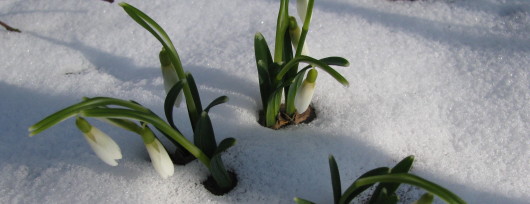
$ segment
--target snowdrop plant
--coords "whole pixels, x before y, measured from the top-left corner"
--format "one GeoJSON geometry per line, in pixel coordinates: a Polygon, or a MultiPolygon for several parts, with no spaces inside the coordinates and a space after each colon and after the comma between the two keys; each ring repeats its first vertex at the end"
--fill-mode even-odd
{"type": "MultiPolygon", "coordinates": [[[[229,192],[237,183],[234,175],[229,173],[225,168],[220,154],[235,144],[235,139],[231,138],[224,139],[217,146],[208,114],[209,109],[216,105],[226,102],[227,98],[222,96],[212,102],[207,108],[203,110],[195,132],[196,140],[194,144],[184,137],[174,124],[165,121],[150,110],[135,102],[106,97],[85,98],[83,101],[63,109],[45,118],[29,128],[30,136],[41,132],[71,117],[77,117],[76,123],[79,129],[83,132],[89,143],[99,157],[106,163],[113,166],[117,165],[115,160],[122,158],[118,145],[108,136],[89,124],[84,118],[89,117],[98,118],[108,123],[140,135],[145,145],[155,169],[164,179],[174,174],[174,166],[165,148],[148,125],[152,125],[174,143],[177,143],[188,151],[207,167],[211,173],[214,183],[207,187],[222,193],[229,192]]],[[[189,83],[185,79],[179,81],[170,91],[165,102],[165,106],[173,107],[174,102],[184,83],[189,83]]]]}
{"type": "Polygon", "coordinates": [[[233,189],[237,184],[235,173],[227,171],[220,155],[236,143],[235,138],[227,138],[217,143],[208,111],[215,106],[229,101],[227,96],[218,97],[203,109],[195,81],[192,75],[183,71],[177,52],[165,31],[153,20],[141,11],[126,3],[120,3],[127,14],[156,37],[162,43],[163,48],[159,55],[165,87],[167,93],[164,103],[164,109],[166,121],[147,108],[133,101],[129,101],[107,97],[85,98],[83,101],[63,109],[45,118],[29,128],[30,135],[35,135],[71,117],[77,117],[77,123],[79,128],[83,133],[98,156],[109,165],[117,165],[116,159],[121,158],[118,145],[109,137],[90,125],[84,118],[89,117],[97,118],[116,126],[135,133],[141,136],[155,169],[164,179],[174,174],[173,162],[182,164],[189,161],[180,161],[186,158],[188,154],[197,159],[208,168],[211,174],[210,178],[204,182],[205,187],[214,194],[221,195],[233,189]],[[184,96],[191,125],[194,133],[192,142],[183,136],[175,124],[173,118],[173,111],[182,92],[184,96]],[[177,150],[173,157],[169,156],[164,146],[159,140],[149,126],[153,126],[176,146],[177,150]]]}
{"type": "Polygon", "coordinates": [[[289,0],[281,0],[277,23],[274,50],[272,54],[264,37],[260,32],[256,34],[254,40],[255,58],[257,66],[262,106],[263,106],[261,123],[267,127],[278,129],[286,123],[293,123],[299,115],[307,111],[313,95],[317,73],[316,68],[322,69],[333,77],[340,83],[346,86],[348,85],[348,81],[334,69],[329,65],[342,66],[349,66],[349,62],[345,59],[341,57],[329,57],[321,59],[316,59],[309,56],[309,52],[307,47],[304,43],[307,35],[311,19],[314,0],[302,1],[297,1],[297,9],[303,25],[301,30],[294,16],[289,16],[288,9],[289,0]],[[298,71],[298,65],[304,63],[309,64],[298,71]],[[282,108],[282,96],[284,99],[284,108],[282,108]],[[310,70],[308,76],[305,75],[310,70]]]}
{"type": "MultiPolygon", "coordinates": [[[[412,167],[414,156],[408,156],[401,161],[392,168],[382,167],[371,170],[363,174],[348,187],[346,191],[342,192],[340,177],[338,166],[332,154],[329,158],[329,163],[331,175],[331,181],[333,192],[334,204],[348,204],[359,195],[374,185],[378,183],[368,202],[370,204],[378,204],[382,203],[389,204],[394,204],[398,202],[400,198],[395,193],[401,183],[417,186],[430,192],[425,194],[415,203],[428,204],[433,202],[433,193],[448,203],[455,204],[465,204],[466,202],[456,195],[448,190],[436,184],[415,175],[408,173],[412,167]]],[[[295,202],[299,204],[309,204],[314,202],[300,198],[294,198],[295,202]]]]}

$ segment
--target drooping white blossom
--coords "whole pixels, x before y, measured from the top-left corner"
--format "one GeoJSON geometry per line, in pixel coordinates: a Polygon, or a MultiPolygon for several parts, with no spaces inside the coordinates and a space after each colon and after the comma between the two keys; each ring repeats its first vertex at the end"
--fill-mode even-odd
{"type": "Polygon", "coordinates": [[[299,16],[302,23],[302,24],[304,23],[307,11],[308,4],[308,0],[297,0],[297,12],[299,16]]]}
{"type": "Polygon", "coordinates": [[[159,140],[155,138],[151,143],[145,143],[146,148],[151,159],[152,164],[155,169],[159,174],[164,179],[174,174],[174,165],[166,150],[159,140]]]}
{"type": "Polygon", "coordinates": [[[121,150],[114,140],[106,134],[97,128],[89,124],[85,119],[78,117],[76,121],[77,126],[83,133],[84,137],[98,157],[106,163],[111,166],[118,166],[117,160],[122,158],[121,150]]]}
{"type": "Polygon", "coordinates": [[[308,73],[305,80],[302,83],[300,87],[299,87],[295,96],[294,103],[296,109],[298,113],[302,113],[306,111],[310,104],[312,100],[316,84],[316,80],[318,73],[313,67],[308,73]]]}

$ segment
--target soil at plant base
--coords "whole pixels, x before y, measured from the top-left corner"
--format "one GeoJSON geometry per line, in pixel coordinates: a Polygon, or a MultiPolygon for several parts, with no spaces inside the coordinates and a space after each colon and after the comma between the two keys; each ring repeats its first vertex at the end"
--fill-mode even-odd
{"type": "Polygon", "coordinates": [[[173,154],[170,154],[171,159],[175,165],[185,165],[192,161],[196,160],[195,156],[194,156],[186,150],[177,149],[173,154]]]}
{"type": "MultiPolygon", "coordinates": [[[[280,114],[278,114],[278,116],[276,124],[271,127],[267,127],[269,128],[277,130],[278,129],[284,128],[291,125],[297,125],[302,123],[306,124],[311,122],[312,121],[316,118],[316,112],[314,108],[310,105],[306,111],[300,114],[296,113],[293,117],[291,117],[285,113],[285,106],[283,103],[280,108],[280,114]]],[[[259,115],[259,119],[258,123],[266,128],[265,123],[265,117],[263,111],[260,111],[259,115]]]]}
{"type": "Polygon", "coordinates": [[[207,190],[213,194],[219,196],[221,196],[231,191],[231,190],[236,187],[238,182],[237,177],[235,173],[231,171],[228,171],[228,173],[234,184],[233,186],[227,189],[220,189],[216,182],[212,176],[208,176],[207,180],[202,183],[207,190]]]}

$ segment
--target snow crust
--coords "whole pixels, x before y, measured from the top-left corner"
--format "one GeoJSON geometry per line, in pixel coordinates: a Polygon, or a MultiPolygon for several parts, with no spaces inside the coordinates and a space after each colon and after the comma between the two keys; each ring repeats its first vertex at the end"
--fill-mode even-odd
{"type": "MultiPolygon", "coordinates": [[[[20,29],[22,34],[0,30],[0,92],[2,96],[0,103],[0,203],[291,203],[296,196],[322,203],[332,203],[332,196],[327,157],[332,153],[338,161],[344,188],[365,171],[381,166],[391,166],[409,154],[417,156],[413,173],[446,187],[470,203],[527,203],[530,198],[530,75],[530,2],[523,0],[428,0],[416,2],[375,0],[316,0],[307,42],[313,57],[342,56],[351,61],[351,67],[338,69],[350,82],[350,87],[343,87],[322,71],[318,80],[313,104],[317,109],[318,118],[313,123],[276,131],[261,127],[256,121],[261,106],[253,47],[253,35],[261,31],[272,47],[279,0],[172,1],[166,0],[148,1],[132,0],[128,2],[152,16],[171,36],[186,70],[195,76],[203,102],[210,101],[221,95],[228,95],[230,102],[212,109],[211,118],[219,141],[227,137],[235,137],[239,143],[222,156],[226,165],[238,174],[239,185],[226,196],[213,196],[201,184],[209,173],[199,162],[176,167],[175,174],[167,179],[161,179],[148,161],[147,152],[139,136],[90,120],[110,136],[121,146],[123,157],[117,167],[110,167],[98,159],[70,119],[36,136],[28,137],[27,128],[42,118],[87,96],[108,96],[138,101],[161,115],[164,96],[163,83],[157,58],[160,45],[156,39],[131,20],[118,5],[96,0],[68,0],[26,1],[4,0],[0,2],[0,20],[20,29]]],[[[423,194],[421,189],[403,186],[403,203],[410,203],[423,194]]],[[[176,113],[182,131],[191,137],[186,109],[177,109],[176,113]]],[[[290,14],[295,15],[295,3],[290,3],[290,14]]]]}

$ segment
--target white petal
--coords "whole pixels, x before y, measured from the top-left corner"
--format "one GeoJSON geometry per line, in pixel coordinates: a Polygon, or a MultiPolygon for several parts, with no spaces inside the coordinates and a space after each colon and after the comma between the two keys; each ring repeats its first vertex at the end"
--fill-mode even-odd
{"type": "Polygon", "coordinates": [[[155,139],[152,143],[146,145],[147,150],[151,159],[152,164],[155,169],[160,175],[162,178],[166,178],[174,174],[174,167],[173,163],[164,147],[162,145],[159,141],[160,140],[155,139]]]}
{"type": "Polygon", "coordinates": [[[307,43],[305,42],[302,48],[301,55],[309,56],[309,52],[307,47],[307,43]]]}
{"type": "MultiPolygon", "coordinates": [[[[179,81],[179,79],[175,71],[172,67],[173,66],[169,66],[167,67],[163,67],[162,70],[162,74],[164,81],[164,87],[167,94],[173,86],[179,81]]],[[[180,92],[175,102],[175,106],[178,107],[179,107],[182,100],[182,96],[183,96],[182,92],[180,92]]]]}
{"type": "Polygon", "coordinates": [[[100,130],[93,126],[88,133],[84,134],[85,138],[93,150],[99,158],[109,165],[114,166],[118,165],[117,160],[123,158],[119,147],[114,140],[113,140],[107,135],[100,130]]]}
{"type": "Polygon", "coordinates": [[[299,88],[295,97],[295,102],[294,100],[295,107],[298,113],[302,113],[306,111],[310,104],[313,96],[315,87],[315,83],[309,83],[305,80],[299,88]]]}
{"type": "Polygon", "coordinates": [[[303,22],[304,24],[307,9],[308,1],[306,0],[297,0],[297,11],[303,25],[303,22]]]}

